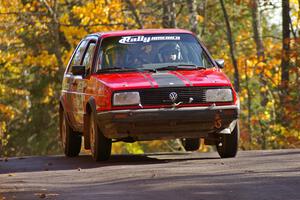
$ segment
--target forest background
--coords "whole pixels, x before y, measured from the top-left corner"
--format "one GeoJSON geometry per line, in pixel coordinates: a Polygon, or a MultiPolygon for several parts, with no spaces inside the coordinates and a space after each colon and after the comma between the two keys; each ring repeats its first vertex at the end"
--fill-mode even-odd
{"type": "MultiPolygon", "coordinates": [[[[66,64],[78,42],[89,33],[116,30],[154,28],[180,28],[192,30],[205,44],[215,58],[224,58],[226,63],[224,71],[228,74],[240,96],[241,104],[241,133],[240,148],[244,150],[257,149],[300,148],[300,142],[300,0],[151,0],[11,0],[0,0],[0,156],[41,155],[62,153],[60,146],[58,130],[58,101],[60,94],[62,77],[66,64]]],[[[117,143],[113,144],[113,153],[140,153],[158,151],[176,151],[181,148],[177,140],[167,141],[140,142],[131,144],[117,143]]],[[[211,151],[211,147],[202,145],[200,151],[211,151]]]]}

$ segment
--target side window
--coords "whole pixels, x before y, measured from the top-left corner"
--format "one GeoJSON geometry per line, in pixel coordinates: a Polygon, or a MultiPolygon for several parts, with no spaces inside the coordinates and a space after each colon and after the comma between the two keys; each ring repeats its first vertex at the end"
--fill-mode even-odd
{"type": "Polygon", "coordinates": [[[82,65],[84,65],[86,68],[86,74],[88,74],[90,72],[92,65],[94,52],[96,44],[94,43],[90,43],[85,54],[82,65]]]}
{"type": "Polygon", "coordinates": [[[101,63],[103,59],[103,51],[100,47],[99,52],[99,56],[96,63],[96,71],[102,68],[102,63],[101,63]]]}
{"type": "Polygon", "coordinates": [[[205,67],[209,68],[213,67],[212,62],[211,64],[210,60],[208,56],[204,51],[203,49],[203,58],[202,56],[203,60],[203,63],[205,67]]]}
{"type": "Polygon", "coordinates": [[[85,50],[85,48],[87,41],[85,40],[81,42],[74,55],[71,62],[69,67],[68,72],[69,73],[71,72],[72,66],[76,65],[80,65],[81,60],[84,52],[85,50]]]}

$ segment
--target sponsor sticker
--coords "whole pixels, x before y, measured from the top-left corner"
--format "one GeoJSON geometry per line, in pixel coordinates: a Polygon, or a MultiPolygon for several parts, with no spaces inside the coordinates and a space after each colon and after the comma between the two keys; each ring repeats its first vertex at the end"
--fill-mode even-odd
{"type": "Polygon", "coordinates": [[[176,41],[180,40],[180,36],[123,36],[119,41],[119,43],[123,44],[127,44],[144,43],[148,43],[152,41],[176,41]]]}

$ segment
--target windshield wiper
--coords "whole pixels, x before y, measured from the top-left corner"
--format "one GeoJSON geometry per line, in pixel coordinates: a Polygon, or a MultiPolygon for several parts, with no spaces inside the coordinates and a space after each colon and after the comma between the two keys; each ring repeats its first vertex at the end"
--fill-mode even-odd
{"type": "Polygon", "coordinates": [[[122,72],[122,71],[126,72],[130,71],[128,72],[133,71],[139,71],[135,68],[127,68],[115,67],[111,67],[109,68],[105,68],[97,70],[97,73],[113,72],[122,72]]]}
{"type": "Polygon", "coordinates": [[[193,64],[181,64],[177,65],[171,65],[163,67],[157,68],[156,69],[157,71],[170,70],[189,70],[202,69],[206,69],[205,67],[201,66],[197,66],[193,64]]]}
{"type": "Polygon", "coordinates": [[[158,71],[154,68],[149,68],[137,67],[139,68],[134,68],[137,70],[142,72],[147,71],[154,72],[158,71]]]}
{"type": "MultiPolygon", "coordinates": [[[[207,68],[203,66],[199,66],[192,64],[180,64],[176,66],[183,67],[187,66],[186,67],[190,66],[194,68],[187,68],[190,69],[205,69],[207,68]]],[[[183,68],[179,68],[181,69],[183,68]]]]}
{"type": "Polygon", "coordinates": [[[201,66],[197,66],[193,64],[181,64],[177,65],[171,65],[163,67],[157,68],[146,68],[142,67],[132,68],[112,67],[108,68],[104,68],[97,70],[96,74],[97,73],[101,73],[114,72],[134,72],[136,71],[143,72],[147,71],[154,72],[168,70],[189,70],[202,69],[206,69],[205,67],[201,66]]]}

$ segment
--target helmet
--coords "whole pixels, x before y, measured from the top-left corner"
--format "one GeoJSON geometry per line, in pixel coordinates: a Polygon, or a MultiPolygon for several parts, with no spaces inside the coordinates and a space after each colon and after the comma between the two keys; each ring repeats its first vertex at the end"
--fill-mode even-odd
{"type": "Polygon", "coordinates": [[[181,57],[180,48],[178,44],[167,44],[160,48],[158,54],[160,62],[177,62],[181,57]]]}

